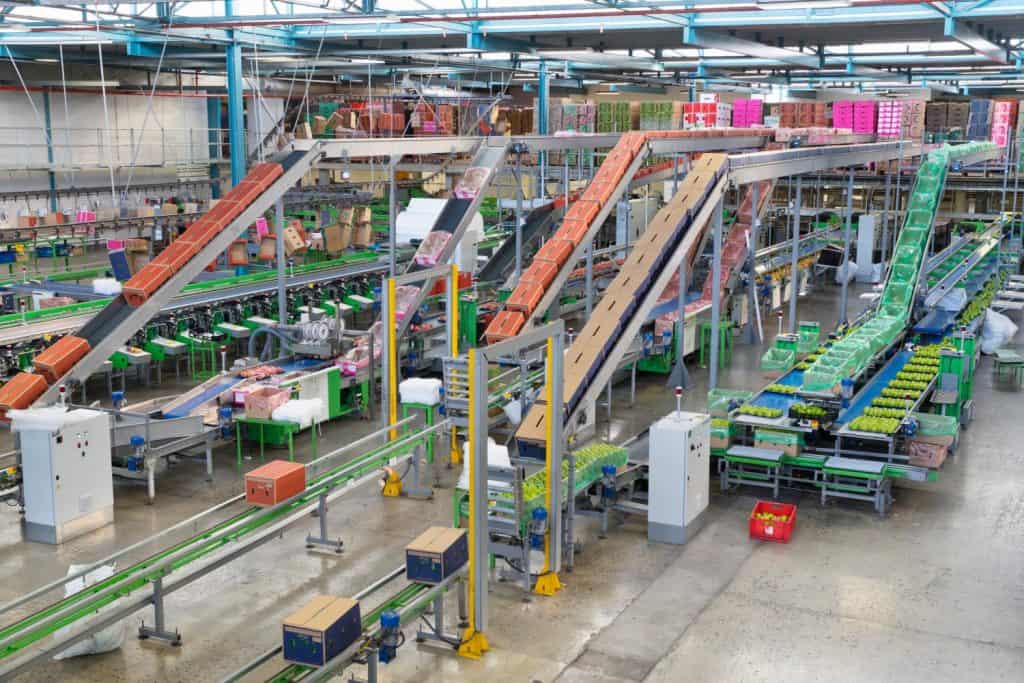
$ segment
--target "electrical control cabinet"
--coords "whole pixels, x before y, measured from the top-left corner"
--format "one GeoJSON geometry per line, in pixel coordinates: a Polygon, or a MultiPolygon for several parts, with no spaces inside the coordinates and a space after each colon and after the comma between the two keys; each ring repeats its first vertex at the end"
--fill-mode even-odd
{"type": "Polygon", "coordinates": [[[59,544],[113,522],[113,489],[109,414],[97,411],[80,409],[63,412],[51,411],[44,420],[29,416],[14,419],[12,427],[19,437],[22,456],[25,508],[25,535],[28,540],[54,544],[59,544]]]}
{"type": "Polygon", "coordinates": [[[709,502],[710,488],[710,416],[706,414],[676,411],[652,424],[649,435],[649,471],[648,536],[651,541],[678,544],[686,543],[699,528],[709,502]]]}

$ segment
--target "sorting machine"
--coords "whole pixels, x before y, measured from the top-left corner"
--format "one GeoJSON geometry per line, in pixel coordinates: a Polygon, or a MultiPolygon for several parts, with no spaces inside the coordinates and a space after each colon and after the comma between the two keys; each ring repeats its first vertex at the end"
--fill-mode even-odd
{"type": "Polygon", "coordinates": [[[988,144],[971,144],[934,150],[922,162],[884,284],[874,304],[820,342],[816,325],[807,323],[797,335],[780,335],[762,360],[762,373],[773,383],[751,394],[725,392],[712,398],[721,488],[748,485],[768,488],[776,497],[784,486],[806,487],[818,492],[823,503],[834,497],[870,501],[878,513],[886,514],[892,502],[892,480],[934,481],[948,449],[955,448],[959,427],[970,422],[972,378],[979,352],[975,338],[984,317],[984,308],[1005,279],[1000,269],[999,246],[1006,226],[998,222],[985,231],[962,235],[941,252],[929,256],[935,219],[949,163],[989,158],[998,152],[988,144]]]}

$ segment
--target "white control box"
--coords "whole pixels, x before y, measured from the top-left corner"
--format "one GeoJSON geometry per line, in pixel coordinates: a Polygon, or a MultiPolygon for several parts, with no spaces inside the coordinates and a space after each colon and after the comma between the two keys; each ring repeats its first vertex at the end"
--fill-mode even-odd
{"type": "Polygon", "coordinates": [[[22,459],[25,507],[25,535],[28,540],[58,544],[113,522],[113,487],[109,414],[97,411],[80,409],[61,413],[51,411],[45,420],[35,420],[29,415],[23,420],[15,418],[12,428],[19,434],[22,459]]]}
{"type": "Polygon", "coordinates": [[[652,425],[649,434],[649,469],[648,536],[651,541],[678,544],[686,543],[699,527],[709,502],[710,490],[710,415],[701,413],[673,412],[652,425]]]}

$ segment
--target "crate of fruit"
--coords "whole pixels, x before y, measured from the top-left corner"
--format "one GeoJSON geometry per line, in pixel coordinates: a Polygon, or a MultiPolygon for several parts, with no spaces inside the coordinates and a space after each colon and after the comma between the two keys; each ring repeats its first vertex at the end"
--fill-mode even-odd
{"type": "Polygon", "coordinates": [[[749,534],[751,538],[784,543],[789,543],[795,524],[797,509],[796,505],[764,501],[757,501],[749,517],[749,534]]]}

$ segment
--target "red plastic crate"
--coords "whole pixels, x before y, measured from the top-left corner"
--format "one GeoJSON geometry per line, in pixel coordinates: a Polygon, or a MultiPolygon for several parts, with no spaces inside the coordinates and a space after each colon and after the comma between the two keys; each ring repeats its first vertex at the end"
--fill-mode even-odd
{"type": "Polygon", "coordinates": [[[46,379],[40,375],[26,372],[20,372],[0,388],[0,416],[4,416],[8,410],[28,408],[34,401],[46,391],[47,385],[46,379]]]}
{"type": "Polygon", "coordinates": [[[165,248],[153,259],[153,263],[167,266],[171,271],[175,272],[179,270],[192,259],[198,250],[198,246],[190,240],[186,239],[179,239],[169,245],[165,248]]]}
{"type": "Polygon", "coordinates": [[[764,501],[757,501],[749,517],[749,534],[751,538],[761,540],[788,543],[790,539],[795,525],[797,509],[796,505],[764,501]],[[769,513],[775,515],[788,517],[786,522],[761,520],[755,517],[760,513],[769,513]]]}
{"type": "Polygon", "coordinates": [[[172,271],[162,264],[150,263],[145,266],[124,284],[122,294],[128,304],[133,307],[139,307],[173,275],[172,271]]]}

